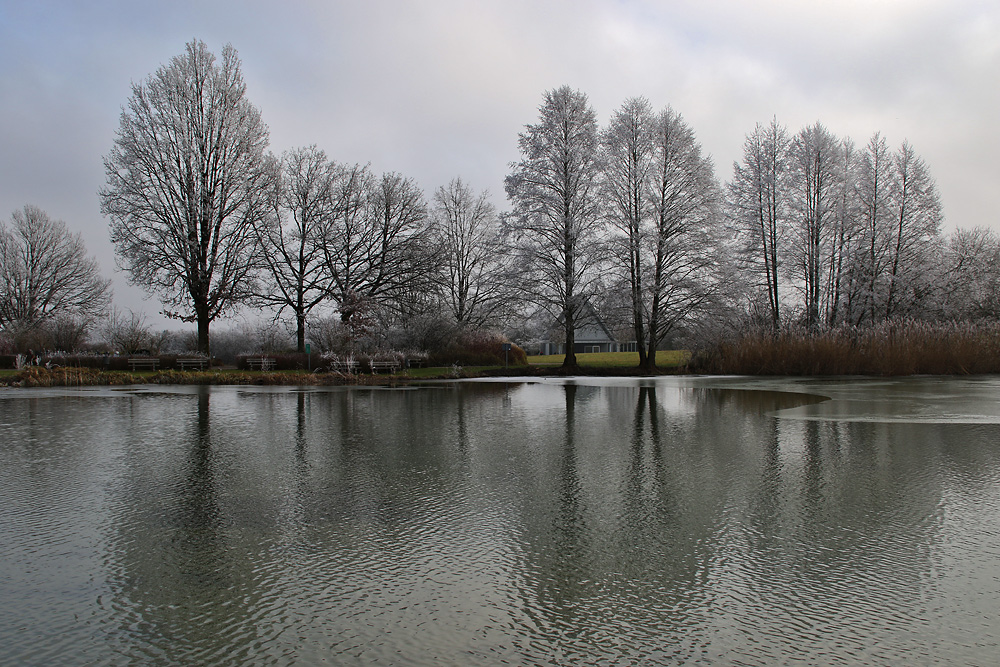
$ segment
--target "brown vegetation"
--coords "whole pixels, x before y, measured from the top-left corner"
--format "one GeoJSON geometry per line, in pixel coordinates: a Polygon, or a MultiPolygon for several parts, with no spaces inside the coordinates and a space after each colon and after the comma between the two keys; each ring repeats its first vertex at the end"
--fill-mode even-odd
{"type": "Polygon", "coordinates": [[[800,329],[774,331],[755,329],[719,342],[697,353],[689,365],[689,371],[718,374],[781,375],[874,375],[887,376],[921,374],[980,374],[1000,372],[1000,324],[976,325],[964,323],[928,323],[916,321],[901,321],[867,328],[843,327],[817,332],[800,329]]]}
{"type": "Polygon", "coordinates": [[[461,333],[449,346],[431,353],[426,364],[430,366],[448,366],[454,364],[461,366],[504,366],[505,362],[511,366],[527,366],[527,356],[522,348],[512,344],[510,350],[505,353],[502,346],[510,341],[505,337],[487,330],[469,330],[461,333]]]}

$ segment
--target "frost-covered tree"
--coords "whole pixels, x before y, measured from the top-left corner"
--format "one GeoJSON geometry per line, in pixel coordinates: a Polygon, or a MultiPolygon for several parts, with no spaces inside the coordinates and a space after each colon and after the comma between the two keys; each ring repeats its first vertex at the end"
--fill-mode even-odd
{"type": "Polygon", "coordinates": [[[861,208],[860,241],[855,267],[859,286],[857,302],[851,309],[855,323],[873,322],[905,316],[919,315],[928,307],[933,288],[928,281],[934,274],[929,270],[934,250],[938,245],[942,213],[938,191],[926,165],[905,142],[897,152],[891,152],[884,138],[876,132],[862,154],[857,184],[858,200],[861,208]]]}
{"type": "Polygon", "coordinates": [[[63,221],[51,219],[43,210],[31,205],[14,212],[9,223],[0,222],[0,329],[17,324],[17,328],[33,327],[45,321],[55,318],[85,322],[104,312],[111,299],[110,281],[100,277],[97,261],[87,255],[81,236],[71,234],[63,221]]]}
{"type": "Polygon", "coordinates": [[[596,115],[584,93],[563,87],[545,92],[537,124],[527,125],[517,139],[521,157],[505,180],[506,193],[514,208],[508,220],[518,241],[530,297],[560,319],[565,332],[566,353],[563,369],[577,368],[574,344],[578,318],[584,311],[596,278],[594,269],[601,258],[597,237],[600,218],[598,187],[600,160],[596,115]]]}
{"type": "Polygon", "coordinates": [[[263,289],[258,292],[257,298],[262,304],[275,308],[279,317],[286,309],[292,311],[295,321],[298,352],[305,352],[306,324],[310,311],[330,297],[332,278],[324,254],[324,244],[327,229],[335,217],[335,188],[342,170],[315,146],[285,152],[276,173],[271,198],[271,215],[257,223],[256,229],[261,246],[264,271],[263,289]]]}
{"type": "Polygon", "coordinates": [[[110,218],[111,236],[121,265],[128,271],[132,282],[159,296],[167,307],[166,314],[198,323],[198,350],[209,353],[209,324],[251,298],[259,257],[255,228],[268,213],[269,161],[264,157],[269,135],[257,108],[248,101],[237,51],[226,44],[220,63],[201,40],[187,43],[185,53],[174,58],[144,82],[133,84],[111,152],[104,157],[107,185],[100,192],[102,212],[110,218]]]}
{"type": "Polygon", "coordinates": [[[787,175],[790,140],[785,128],[773,119],[768,126],[759,125],[746,137],[743,148],[743,160],[733,164],[734,178],[728,185],[729,202],[740,245],[740,255],[751,284],[766,291],[767,316],[772,326],[777,327],[781,319],[780,275],[782,248],[785,243],[785,227],[789,213],[787,175]]]}
{"type": "Polygon", "coordinates": [[[861,237],[861,218],[856,186],[858,167],[857,152],[851,139],[845,139],[839,142],[837,159],[838,163],[837,171],[839,175],[835,187],[835,203],[832,212],[832,237],[829,247],[829,261],[826,268],[821,307],[823,321],[828,327],[850,321],[850,305],[852,301],[852,276],[856,276],[854,261],[859,256],[858,247],[861,237]]]}
{"type": "Polygon", "coordinates": [[[887,231],[888,242],[887,249],[886,272],[881,300],[883,317],[888,320],[903,315],[915,315],[922,309],[924,300],[931,292],[932,273],[927,270],[933,255],[940,250],[939,236],[942,219],[942,208],[936,185],[925,163],[915,152],[910,144],[905,141],[892,157],[893,179],[889,199],[891,225],[887,231]]]}
{"type": "Polygon", "coordinates": [[[948,319],[977,321],[982,320],[1000,320],[1000,237],[991,229],[980,227],[971,229],[956,229],[948,238],[945,247],[941,286],[941,314],[948,319]]]}
{"type": "Polygon", "coordinates": [[[430,289],[433,283],[432,272],[437,260],[429,244],[427,207],[422,192],[412,180],[392,172],[375,179],[366,166],[355,165],[341,170],[334,188],[334,214],[331,224],[327,225],[323,245],[324,259],[332,281],[332,294],[344,323],[349,326],[359,324],[361,319],[385,308],[391,309],[403,303],[403,297],[414,290],[430,289]]]}
{"type": "Polygon", "coordinates": [[[878,298],[881,278],[884,274],[888,257],[889,239],[886,231],[891,227],[891,207],[889,198],[892,186],[893,175],[892,158],[887,142],[879,133],[875,133],[862,152],[857,183],[861,217],[862,241],[856,261],[856,269],[859,297],[852,310],[855,323],[876,322],[880,317],[878,298]]]}
{"type": "Polygon", "coordinates": [[[459,177],[435,191],[431,208],[432,236],[431,243],[439,249],[441,261],[440,281],[447,309],[455,323],[460,327],[468,326],[479,327],[495,321],[511,304],[510,256],[504,247],[498,215],[487,191],[477,193],[459,177]]]}
{"type": "Polygon", "coordinates": [[[646,366],[651,369],[655,366],[655,352],[667,335],[681,324],[698,318],[722,300],[728,287],[732,285],[729,259],[730,249],[726,243],[721,213],[722,195],[710,157],[703,154],[692,130],[679,113],[668,107],[655,117],[652,127],[652,153],[646,191],[651,220],[645,239],[649,278],[645,293],[646,316],[648,321],[646,366]]]}
{"type": "Polygon", "coordinates": [[[604,200],[605,212],[611,228],[611,245],[616,264],[626,274],[631,308],[632,329],[637,345],[640,366],[646,366],[646,333],[645,298],[646,282],[645,239],[651,211],[647,194],[648,181],[653,155],[653,136],[654,116],[649,102],[643,98],[633,98],[628,100],[614,113],[608,126],[601,134],[602,160],[604,170],[601,193],[604,200]]]}
{"type": "Polygon", "coordinates": [[[837,237],[837,213],[844,176],[841,158],[841,142],[819,122],[800,131],[792,140],[789,155],[789,192],[791,207],[789,226],[788,268],[790,277],[801,292],[805,324],[812,329],[825,323],[824,305],[831,299],[828,276],[836,259],[837,237]]]}

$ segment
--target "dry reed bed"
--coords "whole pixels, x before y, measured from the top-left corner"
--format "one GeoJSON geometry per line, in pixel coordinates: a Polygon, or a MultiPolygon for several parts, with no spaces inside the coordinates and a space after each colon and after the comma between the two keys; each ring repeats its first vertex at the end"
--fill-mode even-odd
{"type": "Polygon", "coordinates": [[[844,327],[815,332],[799,329],[789,329],[777,331],[753,330],[720,342],[698,353],[688,368],[693,371],[707,373],[763,375],[873,375],[888,376],[922,374],[977,374],[1000,373],[1000,324],[938,323],[904,321],[887,323],[867,328],[844,327]]]}

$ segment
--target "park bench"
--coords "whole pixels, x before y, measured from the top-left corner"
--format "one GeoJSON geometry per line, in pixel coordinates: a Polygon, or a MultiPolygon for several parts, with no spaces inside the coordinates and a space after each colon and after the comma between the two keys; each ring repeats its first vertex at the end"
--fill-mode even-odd
{"type": "Polygon", "coordinates": [[[260,357],[247,358],[246,362],[249,369],[253,370],[270,371],[275,369],[275,359],[261,356],[263,357],[260,357]]]}
{"type": "Polygon", "coordinates": [[[131,371],[144,370],[157,370],[159,363],[159,359],[154,357],[131,357],[127,360],[131,371]]]}
{"type": "Polygon", "coordinates": [[[427,360],[426,358],[415,357],[413,358],[406,358],[406,366],[409,368],[422,368],[426,366],[427,360]]]}
{"type": "Polygon", "coordinates": [[[204,370],[208,363],[208,359],[204,358],[177,358],[177,365],[181,371],[196,368],[200,370],[204,370]]]}
{"type": "Polygon", "coordinates": [[[399,362],[394,360],[386,361],[382,361],[370,360],[369,363],[373,374],[383,370],[387,370],[392,373],[394,373],[398,370],[400,366],[399,362]]]}

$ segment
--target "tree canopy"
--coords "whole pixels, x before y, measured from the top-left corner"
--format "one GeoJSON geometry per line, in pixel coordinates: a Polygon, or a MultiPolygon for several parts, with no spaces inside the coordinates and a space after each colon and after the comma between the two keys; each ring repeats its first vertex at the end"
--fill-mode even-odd
{"type": "Polygon", "coordinates": [[[256,107],[249,103],[237,53],[230,45],[224,46],[220,63],[201,40],[188,42],[185,53],[172,59],[143,83],[134,84],[111,151],[104,159],[107,183],[100,193],[102,212],[111,219],[111,237],[120,263],[134,283],[161,297],[169,315],[198,323],[198,350],[209,353],[209,324],[252,296],[258,257],[255,225],[266,215],[270,162],[265,155],[269,134],[256,107]]]}
{"type": "Polygon", "coordinates": [[[87,256],[81,236],[70,234],[64,222],[51,219],[42,209],[27,204],[20,210],[14,212],[8,225],[0,220],[0,327],[7,327],[14,323],[33,325],[59,315],[88,319],[98,315],[106,309],[111,299],[110,281],[100,277],[96,260],[87,256]]]}

